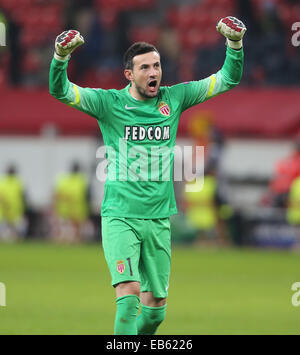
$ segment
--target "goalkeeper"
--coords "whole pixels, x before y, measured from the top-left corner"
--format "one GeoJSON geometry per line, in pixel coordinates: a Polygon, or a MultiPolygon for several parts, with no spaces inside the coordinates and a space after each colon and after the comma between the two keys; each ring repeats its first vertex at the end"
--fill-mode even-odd
{"type": "Polygon", "coordinates": [[[179,84],[169,87],[160,87],[162,72],[159,53],[154,46],[143,42],[134,43],[124,54],[125,76],[130,84],[121,90],[110,90],[83,88],[68,81],[67,68],[71,52],[85,41],[76,30],[65,31],[56,38],[55,51],[50,70],[50,93],[60,101],[92,116],[97,120],[107,149],[108,173],[101,210],[102,222],[102,242],[105,256],[116,292],[116,312],[114,334],[154,334],[165,317],[169,283],[171,250],[170,225],[169,217],[177,212],[172,181],[172,173],[174,154],[170,153],[174,147],[179,119],[183,111],[206,100],[231,89],[240,82],[243,68],[243,48],[242,39],[246,29],[242,22],[233,17],[227,17],[220,20],[217,25],[217,30],[226,37],[227,48],[225,61],[220,71],[202,80],[179,84]],[[163,162],[168,161],[169,178],[165,178],[167,172],[160,167],[164,164],[151,165],[153,154],[159,155],[163,162]],[[137,316],[141,302],[141,314],[137,316]]]}

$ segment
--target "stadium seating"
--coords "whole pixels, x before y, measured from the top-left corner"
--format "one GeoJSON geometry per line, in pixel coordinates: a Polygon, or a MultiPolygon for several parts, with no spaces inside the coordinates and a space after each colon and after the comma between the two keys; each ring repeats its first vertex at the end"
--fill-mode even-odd
{"type": "Polygon", "coordinates": [[[185,5],[175,6],[168,11],[167,18],[169,25],[176,29],[178,32],[182,47],[188,50],[194,51],[204,46],[214,45],[219,39],[219,37],[215,30],[216,19],[224,17],[231,13],[234,13],[235,4],[235,0],[226,0],[216,1],[206,0],[194,5],[185,5]]]}
{"type": "MultiPolygon", "coordinates": [[[[128,21],[128,27],[126,31],[127,39],[131,42],[144,40],[155,44],[159,43],[160,35],[163,25],[170,26],[178,36],[184,59],[191,57],[189,63],[196,63],[195,58],[200,50],[214,47],[223,40],[215,30],[216,20],[228,15],[237,15],[237,0],[206,0],[190,2],[183,2],[169,1],[170,6],[163,6],[156,0],[93,0],[93,7],[104,29],[112,33],[119,30],[119,14],[124,13],[136,12],[140,15],[128,21]],[[143,19],[143,15],[147,17],[147,22],[134,20],[143,19]],[[161,8],[165,13],[159,13],[161,8]]],[[[37,65],[33,49],[50,45],[56,35],[62,31],[65,25],[63,16],[66,3],[58,0],[45,1],[41,0],[0,0],[0,12],[2,8],[15,23],[19,24],[21,30],[20,37],[21,49],[26,62],[23,66],[24,74],[28,71],[32,71],[33,67],[37,65]]],[[[292,24],[300,19],[300,5],[284,0],[273,0],[272,2],[277,10],[278,15],[285,29],[286,42],[290,43],[291,29],[292,24]]],[[[257,80],[257,73],[263,73],[264,79],[269,80],[266,75],[267,68],[260,68],[251,62],[246,68],[251,68],[248,78],[245,72],[245,80],[259,84],[261,75],[257,80]]],[[[262,18],[267,2],[260,0],[252,0],[255,15],[258,20],[262,18]]],[[[187,69],[180,65],[180,77],[184,80],[189,80],[193,74],[194,67],[187,69]]],[[[8,79],[7,66],[1,66],[0,81],[2,87],[8,79]]],[[[286,53],[281,55],[289,57],[295,56],[295,48],[286,45],[286,53]]],[[[247,59],[255,62],[255,52],[251,51],[254,59],[247,59]]],[[[109,87],[116,81],[112,80],[109,87]]]]}
{"type": "Polygon", "coordinates": [[[134,42],[143,41],[147,42],[152,43],[156,45],[159,38],[160,30],[158,26],[135,26],[137,27],[132,27],[129,32],[129,38],[132,43],[134,42]]]}
{"type": "Polygon", "coordinates": [[[117,0],[96,0],[96,7],[100,10],[106,10],[108,9],[117,12],[124,10],[125,10],[148,9],[154,6],[156,2],[156,0],[125,0],[121,1],[117,0]]]}

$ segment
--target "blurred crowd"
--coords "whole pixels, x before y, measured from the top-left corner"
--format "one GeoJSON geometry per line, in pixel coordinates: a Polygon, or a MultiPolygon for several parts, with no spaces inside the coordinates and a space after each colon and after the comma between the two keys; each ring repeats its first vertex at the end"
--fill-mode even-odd
{"type": "Polygon", "coordinates": [[[26,187],[23,182],[18,173],[18,168],[13,164],[8,166],[5,174],[0,177],[0,240],[7,241],[15,241],[28,237],[33,237],[31,234],[33,230],[38,230],[40,235],[37,237],[44,237],[58,242],[71,243],[76,243],[96,239],[95,231],[92,224],[90,208],[89,183],[78,162],[74,161],[71,165],[68,172],[61,173],[53,184],[53,195],[51,205],[44,211],[32,211],[26,195],[26,187]]]}
{"type": "MultiPolygon", "coordinates": [[[[255,223],[249,223],[251,217],[246,213],[247,205],[242,209],[233,202],[231,194],[228,188],[228,178],[222,169],[222,163],[225,139],[220,131],[215,127],[212,116],[208,114],[200,120],[196,117],[188,124],[194,147],[199,146],[204,147],[204,185],[202,178],[202,171],[196,171],[196,178],[185,177],[185,181],[175,182],[175,192],[179,213],[171,217],[172,235],[173,241],[195,245],[217,245],[221,246],[234,245],[239,246],[253,244],[254,239],[250,240],[247,236],[262,227],[268,238],[273,234],[266,227],[286,228],[292,239],[278,242],[281,247],[284,242],[291,246],[299,242],[300,222],[300,141],[295,142],[293,151],[277,161],[273,168],[273,174],[271,178],[264,186],[264,191],[259,202],[256,207],[257,211],[254,215],[256,219],[255,223]],[[194,188],[199,185],[199,189],[194,188]]],[[[14,241],[26,238],[40,238],[65,243],[74,243],[95,241],[101,239],[101,220],[98,212],[93,211],[91,199],[91,182],[77,160],[70,163],[69,169],[58,174],[52,184],[52,196],[51,203],[43,209],[33,209],[28,202],[30,197],[16,165],[10,164],[0,178],[0,241],[14,241]]],[[[193,155],[190,160],[192,165],[196,158],[197,150],[193,148],[193,155]]]]}
{"type": "Polygon", "coordinates": [[[243,20],[248,29],[245,41],[246,62],[242,85],[298,85],[300,81],[300,49],[291,44],[292,24],[300,19],[300,0],[135,0],[46,0],[0,0],[0,21],[6,25],[7,31],[6,46],[0,47],[0,87],[17,86],[44,87],[48,85],[48,76],[49,64],[52,57],[55,37],[65,29],[75,28],[81,32],[85,39],[85,45],[74,54],[69,69],[73,81],[86,86],[109,88],[121,88],[125,83],[122,73],[122,55],[131,43],[142,40],[157,45],[162,57],[164,83],[168,84],[205,77],[219,69],[224,58],[224,39],[214,30],[217,20],[228,15],[233,15],[243,20]]]}

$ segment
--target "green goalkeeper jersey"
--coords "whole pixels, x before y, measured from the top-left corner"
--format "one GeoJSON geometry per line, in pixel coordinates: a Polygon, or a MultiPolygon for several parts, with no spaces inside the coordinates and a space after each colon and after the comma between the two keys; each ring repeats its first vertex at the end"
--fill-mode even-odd
{"type": "Polygon", "coordinates": [[[110,90],[83,88],[69,81],[67,75],[68,61],[59,61],[53,58],[50,70],[50,93],[60,101],[88,114],[97,120],[102,133],[106,151],[107,165],[107,176],[101,211],[102,216],[151,219],[168,217],[177,212],[172,180],[175,142],[179,119],[182,112],[190,107],[229,90],[239,83],[242,75],[243,63],[243,50],[234,50],[227,47],[225,62],[220,71],[202,80],[183,83],[168,87],[161,87],[157,97],[143,101],[135,100],[129,92],[129,85],[121,90],[110,90]]]}

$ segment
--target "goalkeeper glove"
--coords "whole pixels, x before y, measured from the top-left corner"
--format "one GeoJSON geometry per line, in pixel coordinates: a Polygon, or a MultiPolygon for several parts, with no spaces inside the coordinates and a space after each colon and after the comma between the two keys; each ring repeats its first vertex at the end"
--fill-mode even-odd
{"type": "Polygon", "coordinates": [[[216,27],[219,32],[226,37],[227,45],[232,48],[235,49],[240,49],[244,46],[243,45],[242,39],[246,31],[247,30],[245,25],[241,21],[234,17],[230,16],[223,18],[222,18],[218,23],[216,27]]]}
{"type": "Polygon", "coordinates": [[[59,36],[58,35],[55,41],[55,51],[54,55],[55,59],[62,61],[69,59],[70,55],[76,48],[84,43],[84,39],[83,38],[78,31],[74,30],[63,31],[59,36]]]}

